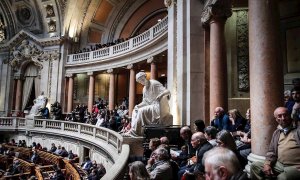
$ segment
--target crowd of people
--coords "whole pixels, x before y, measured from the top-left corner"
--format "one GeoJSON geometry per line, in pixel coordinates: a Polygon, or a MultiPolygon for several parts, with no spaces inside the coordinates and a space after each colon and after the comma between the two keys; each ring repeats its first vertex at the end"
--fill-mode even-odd
{"type": "MultiPolygon", "coordinates": [[[[136,161],[129,164],[129,175],[132,180],[139,179],[206,179],[249,179],[243,170],[248,162],[247,158],[251,151],[251,117],[250,109],[246,110],[245,119],[237,109],[232,109],[227,112],[221,107],[216,107],[214,113],[214,117],[212,118],[210,126],[205,127],[204,121],[200,120],[196,120],[194,133],[188,126],[182,127],[180,131],[180,136],[185,142],[180,151],[175,151],[169,148],[167,137],[159,137],[150,139],[149,146],[150,151],[147,162],[136,161]]],[[[298,125],[300,118],[300,90],[298,86],[289,91],[285,92],[285,106],[274,109],[274,117],[278,125],[272,137],[269,149],[267,153],[265,162],[254,162],[251,166],[251,179],[300,179],[300,173],[299,169],[300,161],[300,129],[298,125]]]]}
{"type": "MultiPolygon", "coordinates": [[[[99,44],[91,45],[90,47],[86,47],[82,49],[77,50],[73,53],[75,54],[88,52],[97,50],[99,49],[108,47],[119,44],[128,40],[129,38],[123,39],[125,38],[120,38],[116,40],[115,41],[106,43],[107,44],[103,44],[97,43],[99,44]]],[[[133,37],[129,37],[131,38],[133,37]]]]}
{"type": "Polygon", "coordinates": [[[77,105],[75,109],[70,113],[66,116],[65,120],[67,121],[85,123],[97,126],[98,127],[104,127],[120,133],[125,132],[130,129],[131,125],[130,120],[128,116],[128,98],[124,97],[120,106],[116,106],[114,110],[109,110],[108,107],[108,101],[104,100],[105,99],[98,98],[98,102],[97,100],[93,106],[92,111],[93,112],[88,112],[88,109],[86,105],[77,105]]]}

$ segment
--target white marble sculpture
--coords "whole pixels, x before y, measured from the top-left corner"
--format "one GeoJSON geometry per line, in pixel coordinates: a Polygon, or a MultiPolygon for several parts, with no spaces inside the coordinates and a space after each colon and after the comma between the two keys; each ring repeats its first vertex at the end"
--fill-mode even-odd
{"type": "Polygon", "coordinates": [[[143,99],[141,103],[135,106],[132,115],[131,128],[128,132],[123,135],[128,136],[139,136],[143,135],[143,125],[172,125],[172,115],[170,114],[170,110],[168,102],[170,95],[170,91],[165,88],[161,83],[155,80],[146,80],[146,73],[140,71],[136,76],[136,81],[143,85],[144,85],[143,90],[143,99]]]}
{"type": "Polygon", "coordinates": [[[41,114],[40,110],[45,107],[46,107],[47,101],[48,100],[46,96],[45,98],[43,91],[41,94],[42,95],[40,95],[34,100],[34,104],[31,109],[29,115],[32,116],[40,116],[41,114]]]}

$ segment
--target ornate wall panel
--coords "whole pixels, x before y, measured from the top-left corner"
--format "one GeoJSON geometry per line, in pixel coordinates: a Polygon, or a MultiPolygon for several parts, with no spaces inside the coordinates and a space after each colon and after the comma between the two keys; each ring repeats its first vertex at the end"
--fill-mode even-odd
{"type": "Polygon", "coordinates": [[[239,10],[241,11],[236,11],[237,15],[236,22],[236,29],[237,49],[237,55],[238,85],[238,90],[241,91],[249,91],[249,54],[248,33],[248,11],[246,10],[239,10]]]}

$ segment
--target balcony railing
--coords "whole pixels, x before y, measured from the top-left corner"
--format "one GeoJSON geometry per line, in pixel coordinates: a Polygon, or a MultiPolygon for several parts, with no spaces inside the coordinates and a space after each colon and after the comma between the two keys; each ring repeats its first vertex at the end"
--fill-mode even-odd
{"type": "Polygon", "coordinates": [[[91,125],[87,124],[64,121],[53,120],[45,119],[28,119],[16,117],[0,117],[0,131],[8,131],[15,132],[16,130],[21,131],[32,132],[47,133],[56,134],[57,136],[61,136],[68,135],[68,137],[74,137],[74,139],[81,139],[87,142],[92,141],[100,146],[98,147],[104,149],[110,154],[113,159],[114,163],[110,169],[103,178],[106,179],[115,179],[120,176],[120,173],[122,173],[126,167],[127,160],[129,156],[129,146],[123,143],[123,137],[116,132],[106,128],[98,127],[91,125]]]}
{"type": "Polygon", "coordinates": [[[132,52],[144,46],[160,36],[165,33],[167,33],[168,23],[168,17],[165,17],[165,18],[155,25],[148,30],[141,34],[126,41],[113,46],[108,47],[99,49],[99,50],[88,52],[76,54],[72,54],[68,55],[66,64],[69,65],[75,64],[92,62],[99,61],[109,58],[111,58],[132,52]]]}

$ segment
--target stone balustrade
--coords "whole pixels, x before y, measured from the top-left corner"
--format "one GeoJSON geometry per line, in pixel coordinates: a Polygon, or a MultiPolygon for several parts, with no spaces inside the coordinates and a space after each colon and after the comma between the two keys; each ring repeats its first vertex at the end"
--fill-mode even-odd
{"type": "Polygon", "coordinates": [[[129,145],[123,143],[123,137],[116,132],[106,128],[98,127],[91,125],[87,124],[64,121],[53,120],[45,119],[39,119],[35,117],[31,119],[15,117],[0,117],[0,131],[15,132],[16,130],[20,132],[24,131],[27,134],[35,133],[46,134],[50,134],[54,135],[58,137],[67,137],[83,141],[90,144],[95,147],[103,150],[108,153],[110,157],[106,157],[111,160],[113,165],[109,168],[106,174],[102,179],[115,179],[121,175],[127,165],[127,160],[129,156],[129,145]]]}
{"type": "Polygon", "coordinates": [[[79,72],[85,72],[87,68],[79,66],[87,66],[96,63],[103,66],[97,67],[92,67],[98,70],[108,69],[107,64],[111,67],[120,67],[125,66],[129,64],[138,62],[146,59],[150,56],[158,54],[167,49],[167,41],[168,21],[168,17],[166,17],[149,29],[141,34],[126,41],[109,47],[102,48],[98,50],[87,52],[75,54],[71,54],[67,56],[66,67],[66,73],[79,72]]]}

